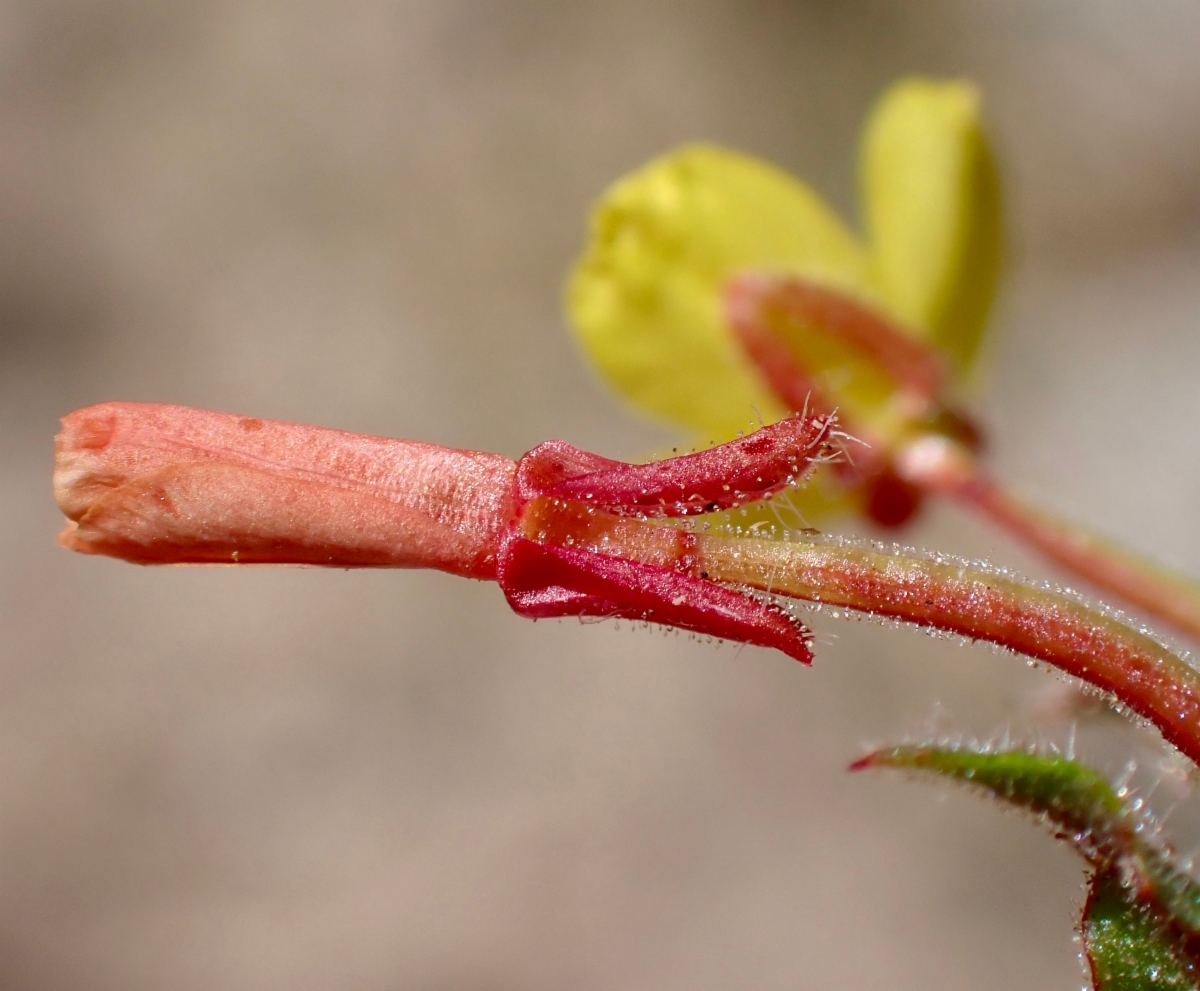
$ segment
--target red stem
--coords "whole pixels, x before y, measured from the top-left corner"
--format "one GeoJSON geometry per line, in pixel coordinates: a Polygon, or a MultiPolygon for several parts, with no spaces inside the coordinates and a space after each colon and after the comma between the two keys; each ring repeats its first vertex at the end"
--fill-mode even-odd
{"type": "Polygon", "coordinates": [[[524,533],[541,532],[543,540],[607,554],[620,554],[658,567],[675,568],[689,576],[735,584],[838,608],[898,619],[999,645],[1052,665],[1109,693],[1158,727],[1168,741],[1200,764],[1200,674],[1159,642],[1070,597],[957,562],[896,555],[835,543],[797,542],[695,533],[558,506],[522,518],[524,533]]]}
{"type": "Polygon", "coordinates": [[[1039,550],[1048,558],[1087,580],[1095,586],[1114,593],[1151,614],[1167,620],[1186,633],[1200,640],[1200,589],[1195,584],[1117,546],[1097,535],[1063,520],[1054,518],[1007,491],[994,479],[979,471],[967,483],[954,490],[957,497],[974,506],[1003,528],[1039,550]]]}
{"type": "Polygon", "coordinates": [[[1166,739],[1195,761],[1200,762],[1200,679],[1196,671],[1158,642],[1074,600],[997,575],[951,563],[895,557],[877,552],[836,546],[775,544],[724,539],[708,555],[715,559],[710,575],[826,604],[897,618],[993,643],[1043,661],[1115,695],[1123,703],[1158,726],[1166,739]]]}

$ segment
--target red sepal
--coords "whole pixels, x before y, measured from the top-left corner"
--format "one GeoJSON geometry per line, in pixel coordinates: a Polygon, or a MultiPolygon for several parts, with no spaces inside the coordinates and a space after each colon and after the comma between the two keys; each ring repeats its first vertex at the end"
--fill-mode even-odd
{"type": "Polygon", "coordinates": [[[776,649],[805,664],[811,663],[810,634],[804,625],[771,603],[729,587],[685,575],[677,571],[571,547],[544,545],[514,533],[506,539],[498,563],[498,580],[512,609],[519,614],[531,618],[590,616],[642,620],[727,639],[776,649]]]}
{"type": "Polygon", "coordinates": [[[726,305],[736,327],[756,323],[769,327],[782,321],[800,328],[814,328],[845,344],[882,367],[900,387],[930,402],[935,402],[943,390],[946,374],[943,361],[936,351],[903,331],[865,305],[836,290],[796,276],[781,276],[744,272],[726,286],[726,305]]]}
{"type": "Polygon", "coordinates": [[[745,437],[696,453],[640,465],[630,465],[589,454],[561,441],[549,441],[524,454],[518,464],[514,487],[518,509],[538,495],[578,502],[623,515],[680,517],[718,511],[762,499],[803,478],[813,463],[834,453],[832,416],[793,416],[760,429],[745,437]]]}

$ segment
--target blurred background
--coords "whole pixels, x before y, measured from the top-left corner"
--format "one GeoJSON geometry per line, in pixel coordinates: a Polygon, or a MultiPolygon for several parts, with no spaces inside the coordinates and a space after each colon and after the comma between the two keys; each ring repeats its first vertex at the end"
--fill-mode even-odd
{"type": "MultiPolygon", "coordinates": [[[[1067,723],[1034,719],[1051,677],[992,651],[817,616],[818,660],[811,671],[768,651],[577,622],[530,623],[509,613],[497,588],[432,573],[253,569],[146,569],[59,551],[49,481],[57,416],[108,398],[173,402],[508,453],[552,437],[630,460],[676,438],[622,409],[584,366],[565,331],[560,293],[592,200],[616,176],[684,140],[706,138],[759,154],[803,176],[852,220],[857,128],[875,93],[899,74],[969,75],[981,83],[1007,190],[1013,251],[977,405],[993,432],[992,464],[1020,491],[1200,576],[1200,9],[1190,0],[957,0],[685,3],[666,0],[272,3],[255,0],[2,0],[0,25],[0,987],[39,989],[676,989],[1073,988],[1083,981],[1073,936],[1083,873],[1078,859],[1021,818],[941,786],[843,772],[869,743],[951,730],[1066,740],[1067,723]]],[[[934,506],[902,539],[1055,577],[1052,571],[950,507],[934,506]]],[[[1136,748],[1155,781],[1160,761],[1145,732],[1107,723],[1082,733],[1105,768],[1136,748]]],[[[1185,801],[1170,827],[1195,840],[1200,810],[1185,801]]],[[[1166,807],[1185,795],[1169,774],[1154,796],[1166,807]]]]}

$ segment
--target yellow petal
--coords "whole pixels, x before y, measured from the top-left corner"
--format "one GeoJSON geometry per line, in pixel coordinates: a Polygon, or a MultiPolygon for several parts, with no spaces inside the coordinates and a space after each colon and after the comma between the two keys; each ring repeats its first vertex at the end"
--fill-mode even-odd
{"type": "Polygon", "coordinates": [[[876,283],[893,314],[943,350],[961,373],[968,368],[976,352],[993,295],[1001,257],[1002,238],[998,184],[992,157],[980,121],[980,95],[972,84],[962,81],[940,82],[910,78],[894,84],[880,99],[864,127],[861,166],[862,200],[876,283]]]}
{"type": "Polygon", "coordinates": [[[680,148],[620,180],[608,190],[592,213],[589,245],[570,278],[567,302],[570,319],[581,347],[622,395],[645,411],[695,429],[712,440],[726,439],[755,421],[755,409],[769,422],[785,413],[738,348],[726,326],[721,309],[721,284],[734,272],[748,268],[799,273],[856,292],[868,284],[867,258],[853,235],[815,193],[793,177],[759,160],[717,147],[698,145],[680,148]]]}

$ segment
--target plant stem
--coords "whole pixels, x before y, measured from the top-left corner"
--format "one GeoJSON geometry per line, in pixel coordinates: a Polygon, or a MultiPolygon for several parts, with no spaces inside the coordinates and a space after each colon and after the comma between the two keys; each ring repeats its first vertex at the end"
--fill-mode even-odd
{"type": "Polygon", "coordinates": [[[1200,639],[1200,585],[1077,525],[1051,515],[1006,490],[994,479],[980,473],[958,494],[961,499],[976,507],[994,522],[1065,568],[1085,578],[1095,586],[1114,592],[1149,613],[1165,619],[1193,637],[1200,639]]]}
{"type": "Polygon", "coordinates": [[[526,535],[538,534],[541,540],[631,558],[663,568],[675,568],[692,577],[735,584],[778,595],[889,618],[989,642],[1052,665],[1115,696],[1123,704],[1158,727],[1167,741],[1200,764],[1200,673],[1158,641],[1073,598],[958,562],[886,553],[836,542],[776,540],[685,531],[546,502],[532,505],[520,524],[526,535]]]}
{"type": "Polygon", "coordinates": [[[972,453],[949,439],[931,434],[912,441],[897,454],[897,464],[902,477],[928,492],[946,495],[979,512],[1008,533],[1096,587],[1114,593],[1151,614],[1164,619],[1191,636],[1200,639],[1200,585],[1079,526],[1045,512],[1005,488],[998,480],[988,474],[972,453]]]}
{"type": "Polygon", "coordinates": [[[906,558],[873,551],[834,545],[759,541],[701,535],[701,562],[712,577],[813,601],[899,619],[994,643],[1051,664],[1116,696],[1121,702],[1159,727],[1165,738],[1194,760],[1200,762],[1200,677],[1195,670],[1155,640],[1073,599],[1015,581],[1002,575],[922,558],[906,558]]]}

